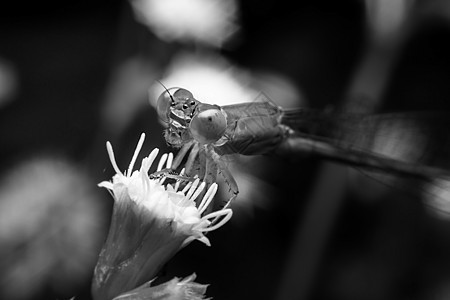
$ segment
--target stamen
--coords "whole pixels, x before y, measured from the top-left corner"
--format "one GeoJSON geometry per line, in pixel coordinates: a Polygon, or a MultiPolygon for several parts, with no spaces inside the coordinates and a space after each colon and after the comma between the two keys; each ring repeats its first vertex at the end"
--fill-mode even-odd
{"type": "Polygon", "coordinates": [[[140,151],[142,147],[143,143],[145,139],[145,133],[142,133],[138,142],[136,149],[134,153],[131,161],[127,172],[127,176],[131,176],[135,162],[140,151]]]}
{"type": "Polygon", "coordinates": [[[192,185],[192,182],[190,182],[183,188],[182,193],[184,194],[189,190],[192,185]]]}
{"type": "Polygon", "coordinates": [[[180,185],[181,184],[181,180],[177,180],[174,187],[174,191],[177,192],[180,185]]]}
{"type": "Polygon", "coordinates": [[[217,191],[218,187],[219,186],[215,183],[213,183],[208,190],[204,196],[198,208],[199,213],[201,214],[204,212],[211,202],[217,191]]]}
{"type": "Polygon", "coordinates": [[[194,201],[204,189],[206,185],[206,182],[202,182],[200,186],[196,189],[195,193],[189,198],[193,201],[194,201]]]}
{"type": "Polygon", "coordinates": [[[157,171],[161,171],[165,162],[166,162],[168,155],[169,154],[165,153],[161,156],[157,169],[157,171]]]}
{"type": "Polygon", "coordinates": [[[150,181],[148,175],[147,177],[147,172],[141,172],[141,179],[143,187],[144,193],[145,194],[147,194],[150,189],[150,181]]]}
{"type": "Polygon", "coordinates": [[[113,167],[113,168],[117,174],[119,174],[123,176],[123,174],[118,167],[116,162],[113,149],[111,143],[108,141],[106,144],[107,150],[111,163],[113,167]]]}
{"type": "Polygon", "coordinates": [[[169,168],[170,169],[172,165],[173,159],[174,158],[173,153],[170,152],[168,156],[167,165],[166,163],[166,168],[169,168]]]}
{"type": "MultiPolygon", "coordinates": [[[[175,186],[174,188],[175,192],[177,192],[180,185],[182,181],[185,181],[181,179],[177,179],[176,184],[175,182],[175,186]]],[[[184,168],[180,171],[179,175],[180,177],[184,176],[185,168],[184,168]]]]}
{"type": "Polygon", "coordinates": [[[230,209],[222,209],[224,210],[217,211],[210,214],[201,219],[204,220],[220,217],[220,216],[224,215],[224,216],[221,220],[221,221],[210,227],[198,229],[203,232],[207,232],[215,230],[219,228],[225,224],[232,216],[232,210],[230,209]]]}
{"type": "Polygon", "coordinates": [[[153,149],[149,156],[143,159],[141,168],[141,172],[143,172],[147,174],[159,152],[159,150],[160,149],[156,148],[154,149],[153,149]]]}
{"type": "Polygon", "coordinates": [[[187,199],[190,199],[192,195],[195,191],[195,190],[199,184],[200,180],[197,178],[193,183],[189,191],[186,196],[187,199]]]}

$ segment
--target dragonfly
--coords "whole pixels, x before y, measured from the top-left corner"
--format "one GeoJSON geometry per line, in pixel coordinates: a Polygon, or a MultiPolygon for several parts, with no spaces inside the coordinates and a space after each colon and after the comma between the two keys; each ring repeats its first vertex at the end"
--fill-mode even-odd
{"type": "Polygon", "coordinates": [[[311,155],[374,172],[379,172],[427,180],[438,178],[450,178],[448,161],[431,161],[436,158],[448,157],[450,146],[446,131],[450,126],[450,118],[448,114],[406,113],[397,113],[374,115],[343,113],[335,113],[304,108],[294,109],[285,109],[274,104],[266,97],[261,101],[220,106],[201,102],[187,89],[176,87],[167,89],[159,96],[156,109],[159,117],[166,125],[164,136],[168,145],[180,149],[171,167],[176,169],[187,155],[185,174],[201,176],[207,182],[213,182],[219,173],[226,180],[231,196],[225,206],[229,205],[239,193],[238,185],[229,170],[224,157],[235,154],[248,155],[274,154],[279,155],[311,155]]]}

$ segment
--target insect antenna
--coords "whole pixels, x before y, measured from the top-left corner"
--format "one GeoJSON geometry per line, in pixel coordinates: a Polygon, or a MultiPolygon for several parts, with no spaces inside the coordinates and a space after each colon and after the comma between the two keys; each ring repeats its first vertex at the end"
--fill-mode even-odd
{"type": "Polygon", "coordinates": [[[157,80],[155,81],[158,82],[164,89],[169,95],[173,103],[175,102],[174,98],[173,97],[167,88],[161,81],[157,80]]]}

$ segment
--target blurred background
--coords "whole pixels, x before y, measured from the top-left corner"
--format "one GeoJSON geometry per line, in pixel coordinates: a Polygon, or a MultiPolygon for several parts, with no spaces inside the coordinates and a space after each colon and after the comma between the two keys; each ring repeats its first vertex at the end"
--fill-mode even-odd
{"type": "MultiPolygon", "coordinates": [[[[148,134],[142,156],[155,147],[168,151],[154,106],[156,98],[163,90],[156,80],[169,87],[178,86],[190,89],[198,100],[219,104],[254,101],[262,91],[277,105],[367,113],[414,111],[447,111],[450,107],[450,3],[444,0],[255,1],[221,0],[118,0],[114,1],[14,2],[0,9],[0,299],[90,299],[90,281],[100,248],[106,236],[113,200],[107,192],[97,187],[98,182],[109,179],[113,174],[105,149],[105,141],[112,141],[120,168],[127,166],[141,132],[148,134]]],[[[160,276],[161,280],[197,273],[197,282],[210,284],[206,295],[218,299],[450,299],[450,223],[442,203],[412,196],[403,189],[392,189],[345,167],[305,157],[262,157],[234,158],[229,163],[241,191],[234,207],[235,214],[231,222],[209,236],[212,248],[194,242],[167,264],[160,276]]]]}

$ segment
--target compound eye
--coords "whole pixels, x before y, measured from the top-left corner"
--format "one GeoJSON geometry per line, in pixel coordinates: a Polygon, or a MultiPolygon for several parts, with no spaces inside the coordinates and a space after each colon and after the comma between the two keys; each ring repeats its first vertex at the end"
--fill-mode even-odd
{"type": "Polygon", "coordinates": [[[189,91],[183,88],[177,88],[177,89],[173,94],[174,97],[176,98],[185,100],[186,99],[192,99],[194,98],[193,94],[189,91]]]}
{"type": "Polygon", "coordinates": [[[174,87],[176,88],[171,88],[163,92],[158,98],[156,106],[158,116],[163,122],[168,123],[169,121],[170,111],[170,107],[174,106],[176,103],[176,98],[175,100],[174,95],[180,88],[174,87]]]}
{"type": "Polygon", "coordinates": [[[189,127],[192,135],[194,139],[203,144],[207,144],[216,142],[222,137],[225,132],[227,125],[227,121],[225,113],[219,108],[210,108],[195,114],[190,123],[189,127]]]}

